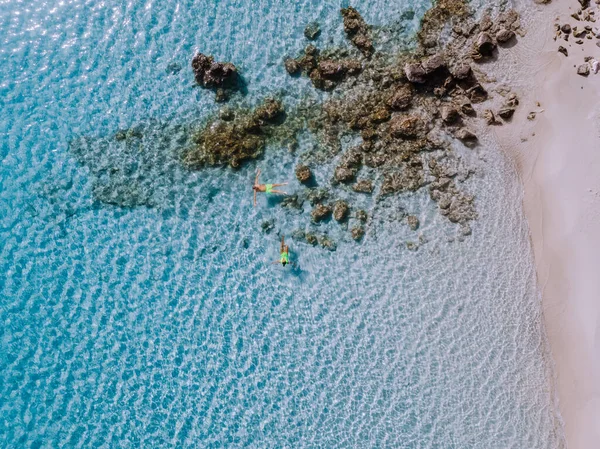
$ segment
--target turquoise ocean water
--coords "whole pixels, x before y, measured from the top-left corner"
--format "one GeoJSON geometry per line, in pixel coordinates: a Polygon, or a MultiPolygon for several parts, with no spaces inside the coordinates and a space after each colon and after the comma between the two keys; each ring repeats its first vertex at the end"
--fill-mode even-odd
{"type": "MultiPolygon", "coordinates": [[[[266,179],[287,178],[291,192],[300,188],[292,174],[305,140],[295,155],[283,148],[268,148],[264,158],[238,171],[211,169],[192,173],[162,160],[158,152],[135,156],[100,152],[94,165],[82,165],[68,147],[73,138],[111,136],[116,130],[142,124],[145,132],[197,120],[216,110],[213,93],[194,88],[190,60],[197,49],[238,64],[247,82],[249,104],[277,91],[289,105],[314,92],[306,80],[287,77],[280,61],[304,47],[303,28],[312,19],[321,23],[320,46],[344,43],[338,3],[306,0],[40,1],[0,0],[0,447],[7,448],[422,448],[548,449],[560,446],[535,279],[517,180],[502,157],[494,151],[457,149],[467,163],[479,171],[465,184],[476,196],[480,219],[473,224],[473,234],[459,242],[456,228],[441,217],[425,191],[378,202],[370,195],[351,202],[374,215],[362,244],[351,241],[348,230],[333,222],[313,228],[338,242],[334,253],[293,240],[290,236],[294,229],[307,227],[309,209],[293,214],[263,197],[253,209],[250,184],[257,165],[266,179]],[[122,208],[95,201],[92,191],[104,180],[103,162],[124,172],[123,183],[143,190],[150,206],[122,208]],[[297,268],[285,270],[274,266],[280,234],[288,236],[297,268]],[[401,218],[403,211],[419,215],[421,230],[412,232],[401,218]],[[406,241],[417,241],[420,232],[424,242],[417,252],[407,250],[406,241]],[[274,220],[270,233],[262,232],[261,222],[274,220]],[[183,67],[176,73],[165,69],[173,62],[183,67]]],[[[370,23],[384,27],[391,43],[409,39],[429,4],[378,0],[353,3],[370,23]]],[[[316,168],[317,182],[326,184],[332,165],[316,168]]]]}

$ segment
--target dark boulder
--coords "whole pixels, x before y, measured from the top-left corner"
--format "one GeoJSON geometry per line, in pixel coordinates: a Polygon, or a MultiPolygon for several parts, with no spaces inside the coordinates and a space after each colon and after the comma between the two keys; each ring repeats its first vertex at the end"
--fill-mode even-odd
{"type": "Polygon", "coordinates": [[[450,69],[450,73],[457,79],[461,80],[466,79],[471,75],[471,68],[468,64],[464,63],[459,63],[461,64],[457,64],[450,69]]]}
{"type": "Polygon", "coordinates": [[[238,81],[238,73],[236,68],[232,63],[226,62],[215,62],[213,57],[199,53],[192,59],[192,66],[196,81],[199,85],[205,88],[234,87],[238,81]]]}

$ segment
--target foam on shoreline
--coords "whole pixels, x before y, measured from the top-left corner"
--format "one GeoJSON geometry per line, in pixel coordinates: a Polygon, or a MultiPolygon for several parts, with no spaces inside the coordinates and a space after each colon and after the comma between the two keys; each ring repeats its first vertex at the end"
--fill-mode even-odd
{"type": "Polygon", "coordinates": [[[582,45],[575,44],[573,36],[566,43],[561,37],[554,41],[555,23],[583,26],[596,24],[576,21],[569,16],[581,6],[573,0],[559,0],[549,5],[535,5],[531,2],[522,2],[518,5],[527,34],[499,60],[489,66],[498,84],[507,84],[520,95],[521,105],[509,126],[490,128],[488,132],[514,163],[524,187],[524,210],[528,221],[537,270],[538,283],[542,296],[544,322],[555,366],[555,383],[568,446],[575,449],[597,448],[600,440],[600,320],[600,279],[594,269],[600,265],[600,239],[598,231],[600,220],[600,191],[598,139],[598,100],[600,93],[600,77],[592,73],[587,78],[577,74],[575,66],[583,65],[585,56],[599,57],[600,49],[595,45],[597,39],[585,39],[582,45]],[[557,51],[559,45],[566,47],[569,54],[568,58],[557,51]],[[527,120],[528,113],[537,112],[535,120],[527,120]]]}

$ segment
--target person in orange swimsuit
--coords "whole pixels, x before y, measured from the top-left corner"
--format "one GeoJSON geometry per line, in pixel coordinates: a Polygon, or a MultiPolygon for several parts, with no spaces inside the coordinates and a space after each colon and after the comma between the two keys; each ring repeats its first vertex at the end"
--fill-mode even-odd
{"type": "Polygon", "coordinates": [[[275,193],[276,194],[280,194],[287,195],[286,191],[281,191],[274,188],[287,185],[289,183],[271,184],[259,184],[259,177],[262,170],[258,169],[253,187],[254,201],[254,207],[257,203],[256,200],[256,192],[263,192],[267,194],[267,195],[275,193]]]}

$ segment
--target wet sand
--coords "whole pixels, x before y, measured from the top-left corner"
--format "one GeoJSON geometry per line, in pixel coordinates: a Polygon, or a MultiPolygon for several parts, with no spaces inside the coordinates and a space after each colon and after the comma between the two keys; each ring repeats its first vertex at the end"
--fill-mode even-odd
{"type": "MultiPolygon", "coordinates": [[[[567,43],[561,38],[553,40],[555,33],[554,23],[600,27],[600,9],[592,2],[592,9],[597,11],[598,21],[594,23],[577,21],[569,16],[581,6],[575,0],[558,0],[549,5],[536,5],[523,19],[527,34],[492,67],[498,78],[520,94],[521,103],[510,125],[492,129],[497,141],[515,163],[524,187],[524,208],[529,224],[537,268],[538,282],[543,298],[543,314],[555,367],[555,383],[569,449],[595,449],[600,447],[600,125],[600,74],[584,77],[577,74],[575,66],[583,65],[585,56],[600,58],[599,38],[585,39],[582,45],[576,44],[572,35],[567,43]],[[556,50],[563,45],[569,52],[568,58],[556,50]],[[531,111],[537,111],[535,119],[530,121],[527,117],[531,111]]],[[[531,2],[523,5],[531,10],[531,2]]]]}

